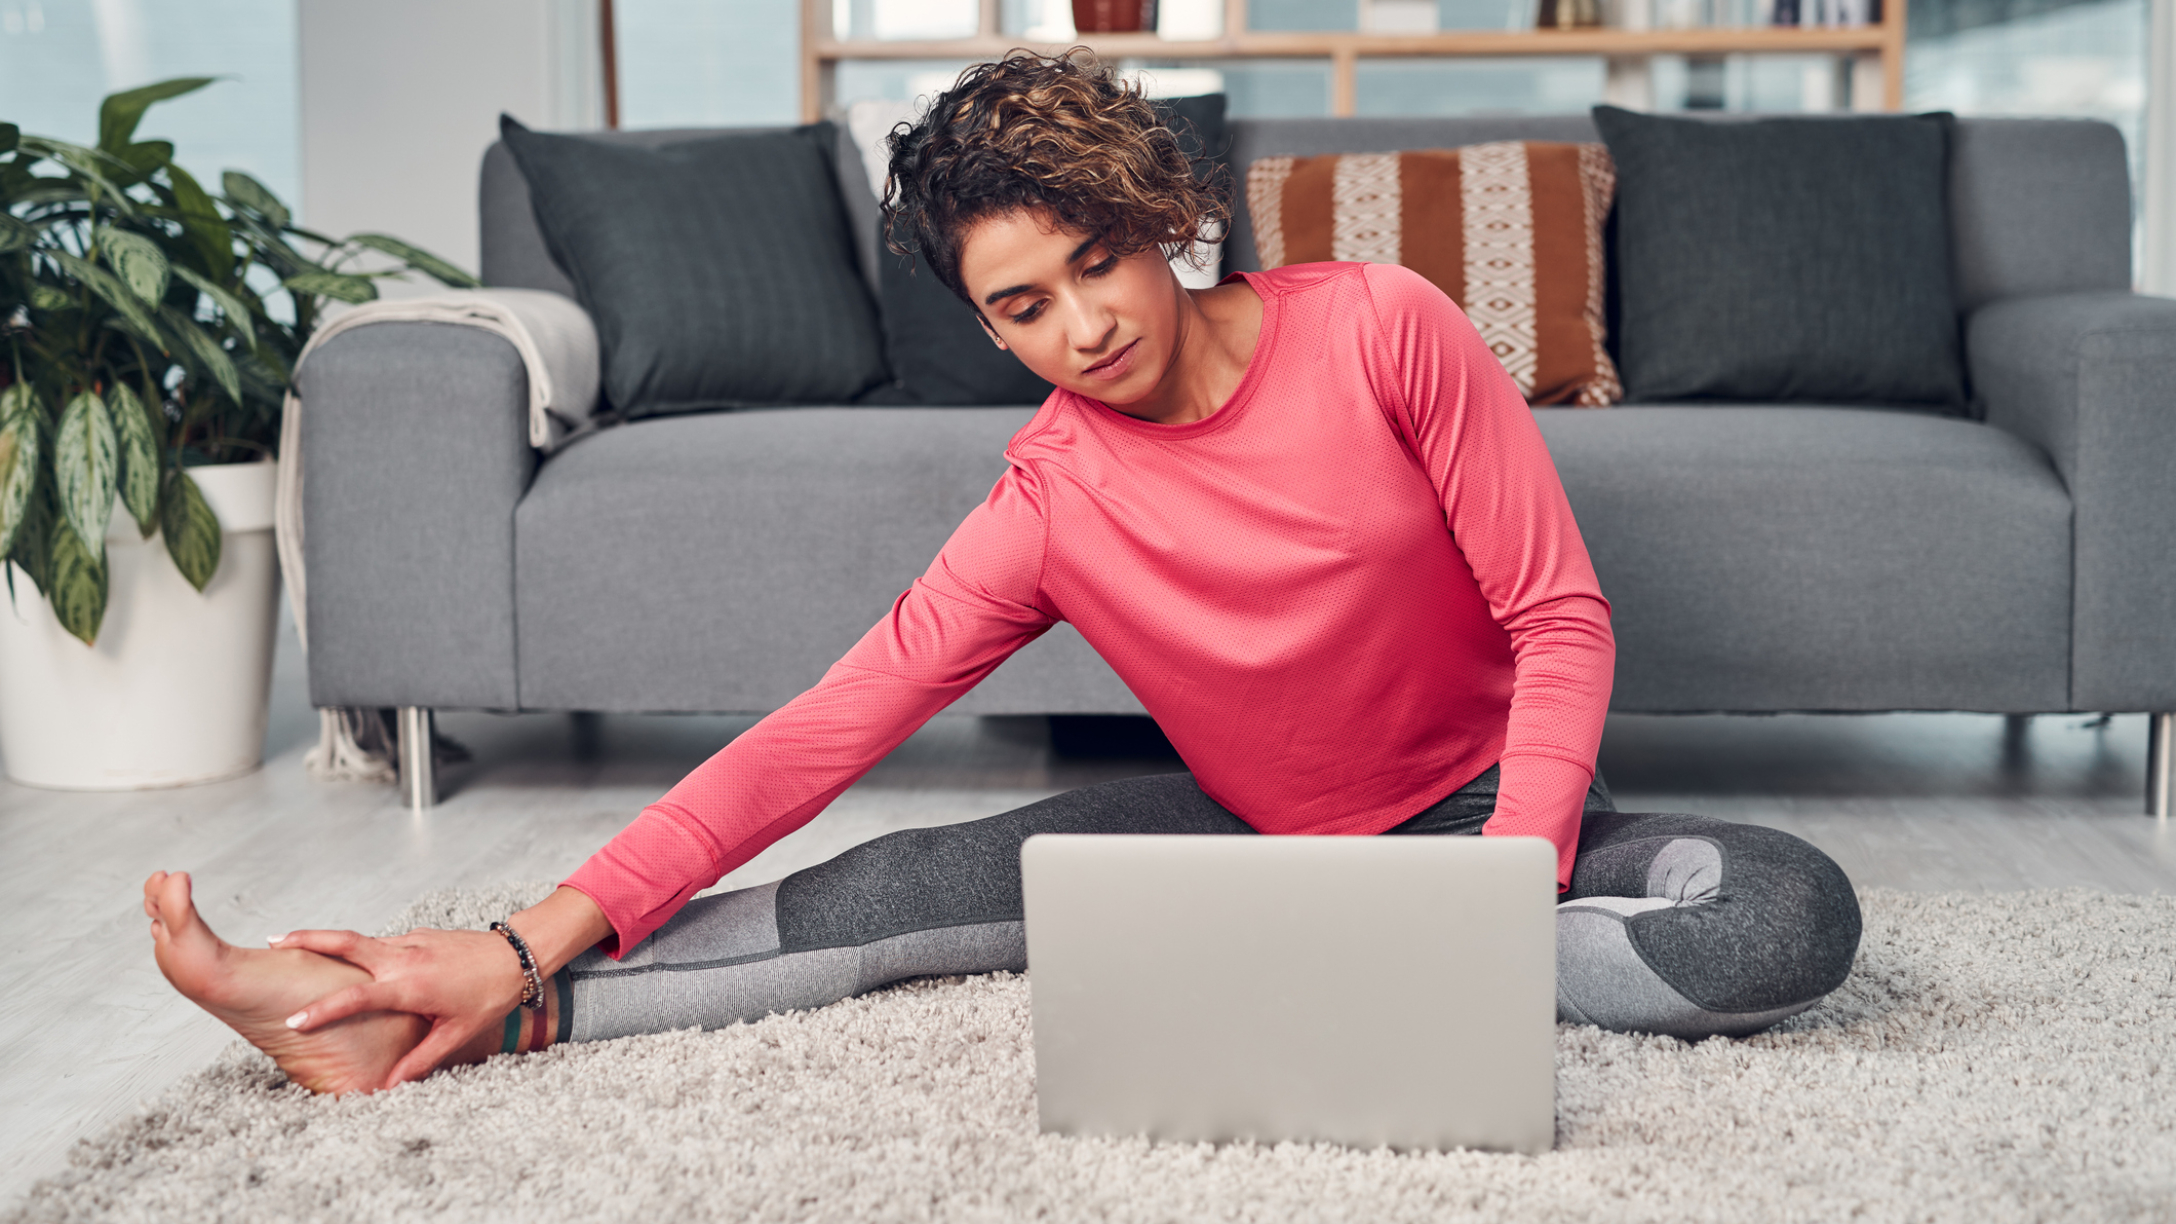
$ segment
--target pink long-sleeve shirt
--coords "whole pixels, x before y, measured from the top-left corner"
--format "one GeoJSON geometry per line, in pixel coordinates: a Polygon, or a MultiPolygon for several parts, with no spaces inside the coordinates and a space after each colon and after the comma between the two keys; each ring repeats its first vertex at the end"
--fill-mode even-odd
{"type": "Polygon", "coordinates": [[[709,885],[815,815],[923,723],[1060,620],[1073,624],[1154,716],[1206,793],[1264,834],[1376,834],[1404,821],[1500,761],[1499,803],[1484,833],[1543,835],[1559,847],[1559,885],[1568,880],[1613,676],[1613,644],[1606,605],[1545,444],[1517,388],[1459,308],[1419,275],[1395,266],[1329,262],[1245,275],[1265,307],[1257,347],[1237,391],[1211,417],[1178,426],[1148,423],[1061,388],[1008,444],[1009,469],[887,615],[810,689],[742,734],[659,799],[565,882],[597,902],[617,933],[604,949],[621,956],[709,885]]]}

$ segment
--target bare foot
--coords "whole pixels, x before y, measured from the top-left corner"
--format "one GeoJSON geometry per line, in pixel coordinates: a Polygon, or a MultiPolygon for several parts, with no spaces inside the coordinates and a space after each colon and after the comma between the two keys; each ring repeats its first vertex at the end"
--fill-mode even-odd
{"type": "Polygon", "coordinates": [[[424,1017],[395,1012],[368,1012],[302,1034],[286,1028],[286,1018],[328,993],[371,978],[368,972],[348,962],[298,949],[256,949],[233,946],[218,938],[194,911],[188,874],[159,872],[148,878],[144,891],[158,965],[172,986],[272,1057],[291,1080],[318,1093],[372,1092],[382,1087],[395,1062],[421,1042],[430,1025],[424,1017]]]}

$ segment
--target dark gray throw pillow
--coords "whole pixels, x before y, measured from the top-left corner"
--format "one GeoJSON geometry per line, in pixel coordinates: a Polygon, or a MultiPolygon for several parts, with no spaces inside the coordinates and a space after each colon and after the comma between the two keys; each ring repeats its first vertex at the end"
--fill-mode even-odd
{"type": "Polygon", "coordinates": [[[983,331],[971,310],[914,257],[898,255],[883,247],[880,220],[879,261],[883,333],[889,362],[896,380],[896,395],[883,397],[920,405],[1040,405],[1053,387],[1031,371],[1010,352],[996,347],[983,331]]]}
{"type": "Polygon", "coordinates": [[[605,399],[627,418],[714,409],[813,403],[844,404],[886,377],[877,320],[854,257],[831,163],[835,133],[830,124],[719,136],[647,149],[532,131],[502,116],[501,135],[528,182],[539,229],[600,332],[605,399]]]}
{"type": "MultiPolygon", "coordinates": [[[[885,249],[879,219],[879,278],[886,349],[897,386],[881,398],[930,405],[999,405],[1038,404],[1049,395],[1052,386],[1031,372],[1011,353],[997,348],[986,336],[971,310],[913,257],[895,255],[885,249]]],[[[1221,173],[1226,161],[1225,94],[1158,100],[1155,104],[1176,131],[1200,178],[1221,173]]]]}
{"type": "Polygon", "coordinates": [[[1649,401],[1695,398],[1962,405],[1965,397],[1957,312],[1953,296],[1946,186],[1951,119],[1947,114],[1715,121],[1656,116],[1601,105],[1592,114],[1616,166],[1615,247],[1619,367],[1631,399],[1649,401]]]}

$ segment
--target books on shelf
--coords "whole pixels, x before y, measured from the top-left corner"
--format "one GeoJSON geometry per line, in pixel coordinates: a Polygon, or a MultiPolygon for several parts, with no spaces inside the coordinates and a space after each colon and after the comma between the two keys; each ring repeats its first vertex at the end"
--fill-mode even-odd
{"type": "Polygon", "coordinates": [[[1828,27],[1852,27],[1872,24],[1876,20],[1873,0],[1800,0],[1799,9],[1800,25],[1828,27]]]}
{"type": "Polygon", "coordinates": [[[1746,23],[1781,27],[1836,28],[1864,27],[1880,22],[1880,0],[1750,0],[1751,5],[1766,11],[1755,13],[1755,19],[1746,23]]]}
{"type": "Polygon", "coordinates": [[[1644,28],[1689,29],[1724,27],[1845,28],[1870,26],[1880,21],[1880,0],[1649,0],[1640,4],[1620,2],[1619,7],[1626,20],[1611,22],[1625,28],[1644,28]]]}

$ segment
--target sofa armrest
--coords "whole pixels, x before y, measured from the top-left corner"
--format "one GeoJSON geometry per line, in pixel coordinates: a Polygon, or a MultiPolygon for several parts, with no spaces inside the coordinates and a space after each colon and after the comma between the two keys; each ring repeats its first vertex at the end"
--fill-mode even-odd
{"type": "Polygon", "coordinates": [[[311,700],[318,706],[407,706],[511,709],[519,706],[514,613],[514,512],[538,464],[528,436],[528,382],[523,363],[510,341],[479,328],[444,323],[386,322],[352,328],[326,340],[309,355],[296,374],[302,403],[303,507],[311,700]]]}
{"type": "Polygon", "coordinates": [[[2117,292],[2098,292],[1997,300],[1970,315],[1966,343],[1972,381],[1988,422],[2042,447],[2068,488],[2073,502],[2072,709],[2106,711],[2176,711],[2176,300],[2117,292]]]}

